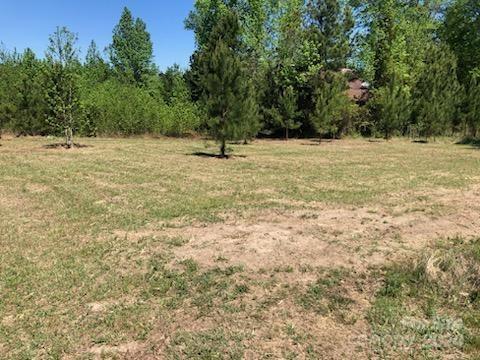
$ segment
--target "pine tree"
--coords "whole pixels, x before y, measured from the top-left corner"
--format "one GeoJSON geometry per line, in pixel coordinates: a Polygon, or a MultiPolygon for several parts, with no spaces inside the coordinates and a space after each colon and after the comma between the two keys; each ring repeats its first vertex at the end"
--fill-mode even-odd
{"type": "Polygon", "coordinates": [[[226,156],[226,141],[231,140],[244,140],[248,137],[252,137],[258,128],[258,110],[250,81],[248,80],[244,65],[237,51],[239,43],[239,26],[237,14],[229,11],[222,16],[210,35],[209,44],[199,54],[200,72],[200,80],[203,101],[210,118],[208,125],[209,131],[213,138],[220,143],[220,150],[222,158],[226,156]]]}
{"type": "Polygon", "coordinates": [[[335,137],[339,136],[343,129],[343,121],[348,115],[349,109],[352,105],[351,101],[346,94],[347,87],[346,80],[343,74],[328,72],[323,73],[316,88],[315,95],[315,109],[312,115],[312,121],[319,136],[328,135],[335,137]]]}
{"type": "Polygon", "coordinates": [[[301,122],[297,121],[297,117],[301,114],[298,110],[297,103],[297,97],[294,90],[293,86],[287,86],[281,93],[278,99],[278,108],[274,108],[269,112],[274,119],[285,131],[285,140],[289,140],[289,130],[293,130],[297,129],[301,126],[301,122]]]}
{"type": "Polygon", "coordinates": [[[1,46],[0,49],[0,138],[5,127],[10,124],[15,117],[16,110],[16,105],[15,92],[11,90],[16,88],[18,82],[18,77],[16,72],[18,67],[19,57],[16,52],[11,53],[1,46]]]}
{"type": "Polygon", "coordinates": [[[309,28],[312,39],[316,44],[318,53],[320,57],[324,69],[333,70],[337,70],[346,66],[351,51],[350,44],[350,39],[354,26],[354,22],[351,8],[347,5],[343,7],[343,2],[338,0],[310,0],[308,4],[308,14],[309,28]]]}
{"type": "Polygon", "coordinates": [[[189,95],[188,86],[185,79],[185,74],[177,63],[172,66],[167,68],[165,72],[161,73],[160,76],[163,92],[162,96],[164,101],[168,104],[172,104],[178,102],[184,102],[188,100],[189,95]]]}
{"type": "Polygon", "coordinates": [[[426,70],[419,78],[414,94],[414,118],[421,133],[427,138],[443,134],[452,126],[459,102],[459,96],[461,92],[461,88],[458,82],[456,73],[457,67],[456,59],[447,46],[431,46],[428,52],[425,60],[426,70]]]}
{"type": "Polygon", "coordinates": [[[102,56],[94,40],[92,40],[87,51],[84,68],[85,70],[85,76],[88,83],[93,84],[102,82],[108,79],[110,71],[109,66],[105,61],[102,56]]]}
{"type": "Polygon", "coordinates": [[[128,8],[124,8],[121,18],[118,24],[114,29],[112,43],[109,48],[111,61],[117,73],[127,79],[131,79],[137,83],[141,83],[144,79],[145,75],[151,71],[153,58],[153,46],[149,34],[146,29],[146,24],[139,18],[134,18],[128,8]]]}
{"type": "Polygon", "coordinates": [[[377,89],[374,93],[374,98],[370,106],[375,114],[375,118],[378,119],[377,127],[383,134],[385,139],[388,140],[392,137],[395,131],[399,131],[403,128],[410,118],[411,111],[410,108],[410,101],[405,89],[397,80],[396,76],[393,76],[387,85],[377,89]]]}
{"type": "Polygon", "coordinates": [[[480,77],[473,74],[471,76],[470,83],[467,89],[466,100],[466,109],[464,118],[465,120],[466,129],[471,137],[475,138],[478,136],[480,127],[480,77]]]}
{"type": "Polygon", "coordinates": [[[46,111],[46,105],[44,96],[41,76],[42,64],[36,57],[32,50],[27,48],[21,56],[17,69],[18,82],[15,88],[16,98],[16,107],[13,124],[14,129],[21,134],[28,135],[46,134],[44,115],[46,111]]]}
{"type": "Polygon", "coordinates": [[[47,65],[45,70],[46,82],[46,92],[49,109],[49,113],[48,120],[51,126],[57,129],[62,129],[65,135],[65,144],[67,148],[73,147],[73,133],[77,120],[75,117],[75,113],[78,107],[78,78],[77,69],[79,65],[78,58],[78,51],[76,47],[77,36],[71,32],[66,27],[58,28],[49,38],[49,46],[46,53],[47,65]]]}

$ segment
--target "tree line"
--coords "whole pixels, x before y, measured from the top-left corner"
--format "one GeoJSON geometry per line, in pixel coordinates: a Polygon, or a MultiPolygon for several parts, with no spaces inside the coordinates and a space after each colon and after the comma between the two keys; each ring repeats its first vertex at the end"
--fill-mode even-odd
{"type": "Polygon", "coordinates": [[[70,147],[72,132],[85,136],[106,135],[160,134],[181,136],[190,133],[208,133],[219,142],[223,155],[229,140],[247,141],[259,135],[281,137],[313,136],[335,138],[351,134],[389,138],[408,135],[429,138],[442,135],[478,136],[480,123],[480,4],[477,0],[197,0],[185,23],[186,28],[194,32],[196,47],[187,70],[174,66],[161,73],[154,65],[152,43],[145,23],[126,8],[113,32],[112,43],[102,54],[92,40],[85,59],[80,60],[76,43],[77,36],[64,27],[59,28],[51,35],[45,57],[41,60],[29,49],[20,54],[3,50],[0,54],[0,126],[19,134],[64,134],[70,147]],[[369,89],[367,102],[357,103],[349,94],[349,80],[360,78],[369,89]]]}

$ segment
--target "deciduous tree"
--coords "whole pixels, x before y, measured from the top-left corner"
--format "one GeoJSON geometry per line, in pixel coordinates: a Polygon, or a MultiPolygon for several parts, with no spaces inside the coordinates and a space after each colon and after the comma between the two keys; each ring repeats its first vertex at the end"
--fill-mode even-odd
{"type": "Polygon", "coordinates": [[[49,37],[49,45],[46,55],[47,64],[45,68],[46,88],[46,93],[49,109],[48,121],[53,128],[63,130],[65,137],[65,144],[67,148],[73,147],[73,132],[78,120],[74,117],[78,107],[78,68],[79,64],[78,57],[78,50],[76,46],[77,36],[65,27],[57,27],[56,31],[49,37]]]}

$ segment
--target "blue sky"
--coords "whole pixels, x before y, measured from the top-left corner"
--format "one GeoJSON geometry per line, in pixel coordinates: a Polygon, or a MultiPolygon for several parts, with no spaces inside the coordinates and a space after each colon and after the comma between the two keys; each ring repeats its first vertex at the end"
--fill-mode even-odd
{"type": "Polygon", "coordinates": [[[10,50],[14,48],[21,51],[27,47],[31,48],[42,57],[47,46],[49,34],[54,31],[56,26],[66,26],[72,31],[78,34],[81,53],[83,57],[91,40],[95,40],[101,50],[110,43],[113,28],[119,20],[123,7],[127,6],[132,12],[134,16],[142,18],[146,23],[154,44],[155,62],[162,70],[176,62],[183,67],[188,66],[189,58],[194,48],[194,37],[192,32],[184,29],[184,20],[190,10],[193,6],[194,0],[0,0],[0,41],[10,50]]]}

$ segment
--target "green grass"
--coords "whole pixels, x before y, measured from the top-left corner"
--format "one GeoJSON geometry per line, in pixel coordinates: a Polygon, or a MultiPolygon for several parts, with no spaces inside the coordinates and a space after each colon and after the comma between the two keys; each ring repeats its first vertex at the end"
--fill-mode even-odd
{"type": "MultiPolygon", "coordinates": [[[[307,141],[260,141],[247,146],[233,145],[234,154],[244,156],[226,160],[193,156],[198,151],[217,151],[215,147],[206,148],[203,141],[162,139],[78,139],[89,147],[71,151],[44,149],[43,145],[56,140],[22,138],[1,140],[0,163],[0,357],[12,359],[49,358],[93,358],[92,346],[114,347],[134,341],[142,344],[141,355],[163,358],[242,358],[249,349],[264,357],[317,358],[324,350],[321,338],[315,335],[314,324],[331,316],[342,326],[348,326],[347,318],[353,302],[343,288],[344,281],[359,275],[339,269],[294,268],[288,264],[261,272],[228,265],[228,259],[219,257],[216,268],[203,268],[192,260],[178,261],[174,250],[188,244],[188,237],[142,235],[143,228],[161,232],[170,228],[224,221],[227,217],[240,219],[261,210],[311,210],[314,215],[318,206],[365,207],[383,206],[388,210],[403,202],[419,202],[425,210],[434,212],[441,203],[431,194],[436,190],[466,188],[480,180],[480,150],[464,145],[455,145],[447,141],[430,144],[415,144],[402,140],[376,144],[363,140],[350,140],[318,146],[307,141]],[[297,282],[297,278],[313,276],[311,282],[297,282]]],[[[387,288],[379,296],[370,313],[372,327],[381,335],[406,304],[405,300],[414,297],[411,274],[400,273],[398,280],[390,273],[387,288]]],[[[462,335],[467,339],[461,351],[477,351],[478,335],[466,335],[463,331],[479,326],[477,312],[451,307],[453,313],[439,314],[438,319],[463,319],[462,335]]],[[[435,315],[446,304],[438,304],[440,295],[419,290],[419,307],[435,315]]],[[[430,321],[428,326],[441,326],[430,321]]]]}
{"type": "Polygon", "coordinates": [[[434,249],[426,252],[424,256],[402,264],[392,266],[386,269],[385,280],[369,313],[369,319],[373,327],[375,344],[380,357],[396,357],[433,358],[459,355],[464,352],[469,353],[474,357],[480,357],[480,239],[472,242],[466,242],[460,239],[454,239],[436,245],[434,249]]]}

